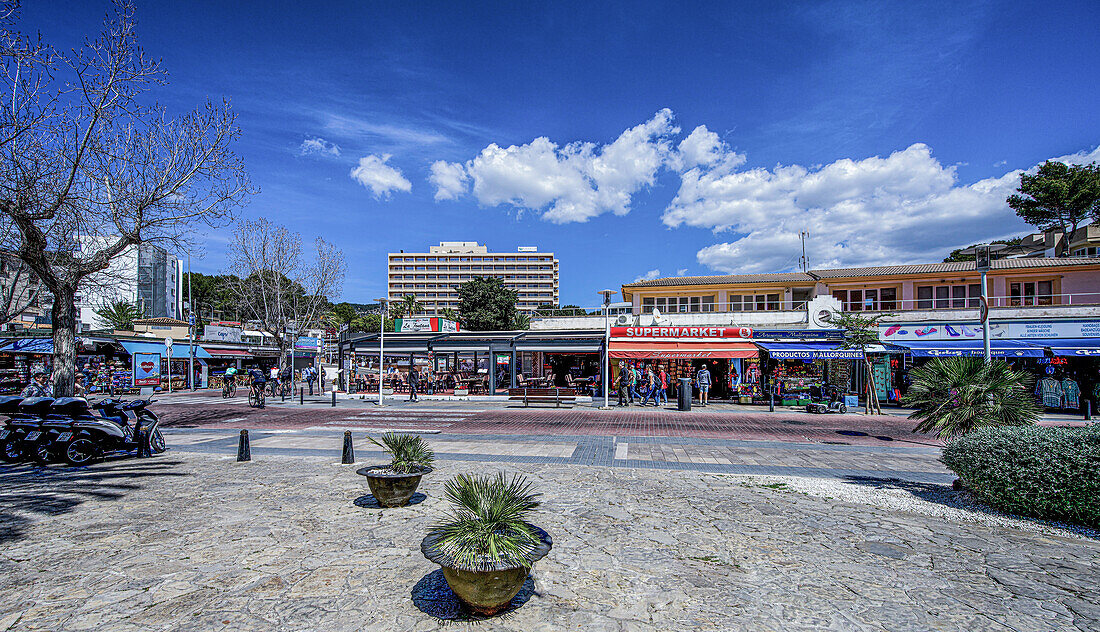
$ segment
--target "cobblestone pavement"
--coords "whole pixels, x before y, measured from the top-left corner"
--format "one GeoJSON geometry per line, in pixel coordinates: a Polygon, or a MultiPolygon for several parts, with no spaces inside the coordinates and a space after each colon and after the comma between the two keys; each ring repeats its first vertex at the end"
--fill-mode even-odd
{"type": "MultiPolygon", "coordinates": [[[[695,472],[512,463],[506,469],[528,474],[543,494],[544,505],[532,519],[554,537],[554,550],[537,564],[513,611],[470,629],[539,631],[740,630],[1095,630],[1100,628],[1100,610],[1095,591],[1100,543],[1066,533],[1039,534],[1014,527],[955,521],[765,487],[751,478],[695,472]]],[[[152,459],[109,462],[82,469],[0,467],[0,630],[379,630],[422,631],[442,628],[460,614],[436,567],[418,553],[420,538],[445,509],[440,494],[444,480],[473,466],[468,462],[445,461],[422,483],[420,503],[401,509],[373,509],[364,480],[328,458],[272,456],[243,465],[213,454],[172,452],[152,459]]]]}

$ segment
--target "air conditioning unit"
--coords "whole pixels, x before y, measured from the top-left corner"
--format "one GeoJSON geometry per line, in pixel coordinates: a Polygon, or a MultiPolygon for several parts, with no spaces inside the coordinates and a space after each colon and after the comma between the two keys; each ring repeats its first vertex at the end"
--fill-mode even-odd
{"type": "Polygon", "coordinates": [[[632,324],[633,320],[632,316],[624,314],[617,316],[615,322],[616,326],[624,326],[632,324]]]}

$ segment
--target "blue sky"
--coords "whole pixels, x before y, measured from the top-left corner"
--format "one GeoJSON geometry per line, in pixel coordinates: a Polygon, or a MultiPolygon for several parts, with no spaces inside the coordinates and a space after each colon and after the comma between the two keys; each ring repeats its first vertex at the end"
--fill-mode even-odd
{"type": "MultiPolygon", "coordinates": [[[[531,244],[560,257],[562,303],[597,304],[596,290],[644,277],[785,270],[797,266],[799,230],[808,230],[811,267],[858,265],[938,260],[953,247],[1027,231],[1003,203],[1020,174],[1048,158],[1098,161],[1100,137],[1100,3],[642,3],[528,3],[378,2],[318,3],[138,1],[139,37],[148,54],[161,59],[171,77],[156,98],[177,111],[229,96],[244,132],[238,148],[260,193],[253,198],[244,217],[267,216],[311,238],[320,234],[343,248],[349,264],[343,299],[367,302],[385,292],[385,252],[423,249],[442,240],[477,240],[497,251],[531,244]]],[[[97,31],[105,2],[26,2],[24,27],[62,45],[97,31]]],[[[214,234],[196,271],[222,270],[225,235],[214,234]]]]}

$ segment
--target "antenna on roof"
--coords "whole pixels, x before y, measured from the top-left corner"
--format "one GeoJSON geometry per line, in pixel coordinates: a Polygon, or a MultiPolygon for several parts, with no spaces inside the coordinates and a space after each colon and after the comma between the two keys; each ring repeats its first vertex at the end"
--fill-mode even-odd
{"type": "Polygon", "coordinates": [[[801,243],[802,249],[802,255],[800,259],[800,264],[803,272],[807,272],[808,268],[808,261],[806,255],[806,251],[805,244],[806,240],[809,236],[809,231],[800,231],[799,235],[801,243]]]}

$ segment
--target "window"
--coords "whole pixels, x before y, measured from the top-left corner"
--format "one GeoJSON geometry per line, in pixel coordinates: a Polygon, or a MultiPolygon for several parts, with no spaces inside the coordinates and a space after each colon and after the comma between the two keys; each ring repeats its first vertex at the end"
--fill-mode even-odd
{"type": "Polygon", "coordinates": [[[713,295],[701,297],[701,312],[715,312],[715,298],[713,295]]]}
{"type": "Polygon", "coordinates": [[[1024,305],[1053,305],[1053,281],[1048,281],[1026,282],[1015,282],[1010,284],[1010,304],[1015,306],[1024,305]]]}
{"type": "Polygon", "coordinates": [[[879,290],[880,298],[880,304],[879,309],[885,311],[893,310],[897,309],[897,288],[883,288],[879,290]]]}
{"type": "Polygon", "coordinates": [[[778,311],[780,308],[780,294],[766,294],[767,306],[767,310],[778,311]]]}
{"type": "Polygon", "coordinates": [[[932,300],[933,294],[933,286],[920,286],[916,288],[917,290],[917,309],[933,309],[933,304],[932,300]]]}

